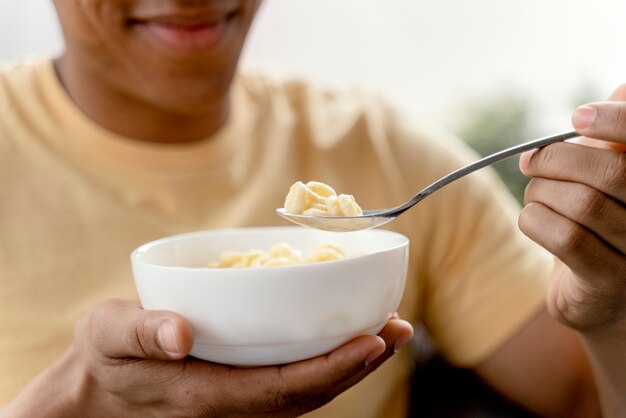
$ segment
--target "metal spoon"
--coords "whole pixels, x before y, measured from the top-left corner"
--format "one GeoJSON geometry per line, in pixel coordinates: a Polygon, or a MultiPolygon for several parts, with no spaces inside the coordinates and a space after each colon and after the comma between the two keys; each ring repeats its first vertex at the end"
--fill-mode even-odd
{"type": "Polygon", "coordinates": [[[580,136],[575,132],[567,132],[527,142],[495,153],[463,167],[451,173],[436,181],[418,193],[409,201],[399,206],[391,208],[374,210],[365,210],[361,216],[347,217],[318,216],[286,213],[284,207],[276,210],[279,215],[290,221],[304,226],[322,230],[338,232],[346,232],[370,229],[386,224],[436,191],[468,174],[512,156],[533,149],[580,136]]]}

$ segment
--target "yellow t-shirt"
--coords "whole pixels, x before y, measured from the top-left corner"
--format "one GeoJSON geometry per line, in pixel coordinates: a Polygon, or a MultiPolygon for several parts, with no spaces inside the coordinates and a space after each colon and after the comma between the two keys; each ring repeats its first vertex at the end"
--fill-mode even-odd
{"type": "MultiPolygon", "coordinates": [[[[107,297],[136,298],[128,254],[140,244],[160,237],[193,230],[287,224],[273,212],[282,204],[290,185],[297,180],[318,180],[334,186],[338,191],[353,194],[364,209],[398,205],[426,185],[475,157],[461,142],[397,112],[374,95],[353,91],[325,91],[301,82],[283,82],[262,76],[238,75],[232,90],[232,116],[214,137],[188,144],[152,144],[121,137],[96,125],[76,107],[57,80],[51,61],[11,65],[0,70],[0,406],[10,400],[39,372],[56,359],[71,343],[73,324],[89,306],[107,297]]],[[[486,359],[542,305],[550,259],[517,231],[516,206],[491,171],[482,171],[440,190],[388,226],[410,237],[410,267],[400,314],[407,319],[425,324],[446,357],[455,364],[469,367],[486,359]]],[[[311,416],[363,418],[401,416],[405,405],[398,400],[412,371],[409,350],[402,350],[375,373],[311,416]]]]}

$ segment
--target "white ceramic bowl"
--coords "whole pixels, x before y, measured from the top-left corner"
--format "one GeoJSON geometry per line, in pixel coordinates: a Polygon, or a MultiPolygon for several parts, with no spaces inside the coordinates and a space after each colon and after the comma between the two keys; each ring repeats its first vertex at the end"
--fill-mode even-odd
{"type": "Polygon", "coordinates": [[[144,309],[168,310],[178,313],[188,320],[194,328],[195,338],[191,355],[204,360],[239,366],[254,366],[288,363],[324,354],[358,336],[378,333],[399,305],[404,287],[408,260],[408,239],[401,234],[380,230],[373,230],[339,234],[297,227],[271,227],[205,231],[168,237],[142,245],[132,253],[131,258],[135,282],[144,309]],[[210,261],[218,260],[220,253],[229,250],[268,249],[279,242],[285,242],[309,256],[319,246],[331,242],[340,245],[347,253],[346,259],[321,263],[279,267],[217,269],[204,267],[210,261]]]}

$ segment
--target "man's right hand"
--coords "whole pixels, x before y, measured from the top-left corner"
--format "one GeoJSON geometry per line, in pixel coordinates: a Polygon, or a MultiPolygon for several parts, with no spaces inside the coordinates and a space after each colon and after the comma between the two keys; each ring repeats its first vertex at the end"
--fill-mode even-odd
{"type": "Polygon", "coordinates": [[[234,368],[187,357],[193,343],[192,327],[181,317],[168,311],[146,311],[130,301],[111,300],[95,306],[77,324],[73,346],[62,359],[32,382],[3,412],[0,416],[79,416],[83,417],[168,416],[204,417],[225,416],[256,416],[281,417],[296,416],[322,406],[369,374],[394,353],[395,349],[409,341],[413,332],[410,324],[394,316],[379,335],[359,337],[326,355],[288,365],[253,368],[234,368]]]}

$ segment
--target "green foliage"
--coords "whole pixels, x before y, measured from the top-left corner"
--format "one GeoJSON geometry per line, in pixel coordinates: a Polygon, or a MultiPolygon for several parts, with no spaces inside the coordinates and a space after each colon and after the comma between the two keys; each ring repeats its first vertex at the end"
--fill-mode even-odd
{"type": "MultiPolygon", "coordinates": [[[[479,153],[484,156],[538,137],[547,133],[538,131],[533,122],[542,115],[533,114],[533,106],[528,96],[519,94],[507,93],[474,99],[464,106],[459,113],[462,117],[458,122],[457,134],[479,153]]],[[[522,203],[524,190],[528,182],[527,178],[520,173],[518,166],[519,157],[513,157],[493,165],[514,196],[522,203]]],[[[594,101],[603,100],[597,86],[589,80],[582,80],[573,91],[567,102],[571,104],[571,110],[580,105],[594,101]]]]}
{"type": "MultiPolygon", "coordinates": [[[[484,156],[534,138],[530,122],[530,104],[524,97],[508,95],[500,97],[495,97],[487,101],[476,102],[470,105],[462,112],[464,116],[460,123],[460,128],[456,131],[466,142],[480,154],[484,156]]],[[[518,166],[518,158],[514,157],[497,163],[494,167],[512,193],[521,204],[523,200],[523,195],[528,179],[520,173],[518,166]]]]}

